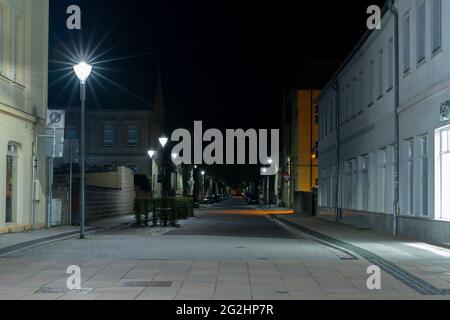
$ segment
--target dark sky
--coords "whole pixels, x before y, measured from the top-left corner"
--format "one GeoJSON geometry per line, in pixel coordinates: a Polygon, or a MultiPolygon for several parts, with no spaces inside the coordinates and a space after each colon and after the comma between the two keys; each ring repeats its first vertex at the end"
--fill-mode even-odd
{"type": "Polygon", "coordinates": [[[366,7],[371,4],[384,4],[383,0],[327,1],[253,1],[215,0],[211,1],[165,0],[50,0],[50,83],[49,106],[79,105],[74,76],[57,80],[71,71],[58,69],[68,67],[68,52],[75,56],[77,52],[91,53],[96,46],[95,56],[105,53],[89,62],[104,62],[93,66],[100,75],[89,81],[88,104],[89,108],[116,107],[146,107],[152,104],[158,66],[162,70],[165,101],[170,128],[191,127],[193,120],[203,120],[206,128],[279,128],[283,89],[306,87],[323,87],[338,65],[347,55],[366,29],[366,7]],[[66,7],[76,3],[82,8],[82,31],[67,31],[66,26],[66,7]]]}

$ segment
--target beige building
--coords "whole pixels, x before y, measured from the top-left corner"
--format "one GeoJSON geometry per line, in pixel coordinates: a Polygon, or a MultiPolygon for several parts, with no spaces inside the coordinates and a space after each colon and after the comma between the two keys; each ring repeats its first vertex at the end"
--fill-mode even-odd
{"type": "Polygon", "coordinates": [[[317,187],[318,181],[318,155],[317,151],[318,131],[318,117],[316,104],[316,100],[320,94],[320,90],[295,90],[288,95],[285,107],[283,111],[282,126],[283,146],[281,158],[281,176],[279,180],[281,192],[281,200],[287,207],[293,207],[294,192],[310,192],[312,188],[317,187]]]}
{"type": "Polygon", "coordinates": [[[33,188],[33,152],[35,145],[36,135],[43,133],[47,108],[48,44],[48,0],[0,0],[0,124],[0,233],[25,230],[32,227],[33,220],[37,227],[44,226],[46,221],[45,180],[45,161],[42,148],[37,157],[36,166],[37,170],[35,188],[33,188]],[[36,188],[36,204],[33,218],[33,205],[32,192],[36,188]]]}

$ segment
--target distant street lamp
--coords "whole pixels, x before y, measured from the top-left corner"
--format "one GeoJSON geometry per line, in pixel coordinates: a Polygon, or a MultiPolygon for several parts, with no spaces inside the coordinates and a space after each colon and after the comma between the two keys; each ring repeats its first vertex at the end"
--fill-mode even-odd
{"type": "Polygon", "coordinates": [[[162,147],[162,148],[166,148],[165,147],[168,142],[168,138],[166,137],[163,137],[159,138],[159,141],[162,147]]]}
{"type": "Polygon", "coordinates": [[[165,163],[165,147],[167,144],[169,139],[166,137],[164,136],[159,138],[159,142],[162,148],[162,172],[163,170],[162,177],[162,197],[165,197],[166,195],[166,181],[165,170],[166,172],[165,163]]]}
{"type": "Polygon", "coordinates": [[[85,239],[85,111],[86,89],[86,82],[90,75],[92,71],[92,66],[84,62],[82,62],[75,66],[74,67],[74,71],[76,75],[80,81],[80,88],[81,110],[81,126],[80,149],[80,163],[81,161],[80,169],[81,173],[80,184],[80,239],[85,239]]]}
{"type": "Polygon", "coordinates": [[[203,170],[201,171],[202,179],[202,200],[204,199],[205,195],[205,176],[206,172],[203,170]]]}
{"type": "MultiPolygon", "coordinates": [[[[270,200],[270,177],[268,174],[267,179],[267,202],[269,209],[271,205],[270,200]]],[[[272,165],[273,161],[272,157],[271,159],[270,157],[267,161],[270,166],[272,165]]]]}

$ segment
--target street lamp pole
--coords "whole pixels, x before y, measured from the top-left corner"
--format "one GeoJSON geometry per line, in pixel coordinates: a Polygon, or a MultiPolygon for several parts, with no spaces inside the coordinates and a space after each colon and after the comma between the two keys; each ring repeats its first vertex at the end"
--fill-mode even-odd
{"type": "Polygon", "coordinates": [[[168,138],[166,137],[163,137],[159,138],[160,145],[162,146],[162,172],[163,170],[162,177],[163,178],[162,185],[162,196],[163,198],[166,197],[166,179],[165,170],[166,172],[165,163],[165,147],[168,142],[168,138]]]}
{"type": "Polygon", "coordinates": [[[91,66],[84,62],[82,62],[74,67],[75,73],[80,81],[80,89],[81,111],[81,123],[80,146],[80,171],[80,213],[80,239],[85,239],[85,111],[86,89],[86,82],[92,70],[92,66],[91,66]]]}
{"type": "Polygon", "coordinates": [[[151,199],[155,198],[154,197],[154,192],[153,175],[153,158],[156,152],[154,150],[150,150],[148,151],[148,155],[150,158],[150,171],[151,187],[150,185],[151,191],[151,199]]]}
{"type": "Polygon", "coordinates": [[[205,197],[205,176],[206,172],[205,171],[201,171],[202,179],[202,199],[206,198],[205,197]]]}

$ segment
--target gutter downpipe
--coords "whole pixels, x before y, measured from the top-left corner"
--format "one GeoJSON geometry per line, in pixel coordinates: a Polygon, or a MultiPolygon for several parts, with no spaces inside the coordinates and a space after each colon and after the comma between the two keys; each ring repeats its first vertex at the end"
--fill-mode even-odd
{"type": "Polygon", "coordinates": [[[399,76],[399,15],[398,10],[395,6],[395,0],[389,0],[389,10],[394,17],[395,31],[394,30],[395,44],[395,107],[394,111],[395,115],[395,143],[396,147],[395,154],[395,161],[394,184],[395,191],[394,193],[393,216],[393,235],[396,236],[398,235],[398,217],[400,213],[399,198],[399,166],[400,152],[399,129],[399,116],[398,112],[399,106],[399,89],[400,91],[399,83],[400,85],[399,76]]]}
{"type": "Polygon", "coordinates": [[[339,82],[336,78],[333,88],[336,92],[336,118],[335,116],[336,122],[336,179],[335,200],[336,222],[339,223],[340,221],[339,197],[340,172],[340,115],[340,87],[339,82]]]}

